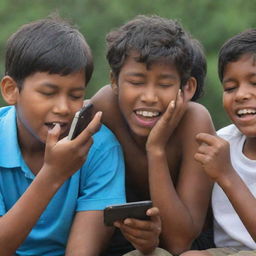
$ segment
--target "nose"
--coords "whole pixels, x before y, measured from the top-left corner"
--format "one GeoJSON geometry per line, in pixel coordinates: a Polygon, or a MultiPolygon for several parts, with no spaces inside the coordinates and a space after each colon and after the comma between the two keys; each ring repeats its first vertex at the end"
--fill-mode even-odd
{"type": "Polygon", "coordinates": [[[158,101],[158,98],[156,90],[154,88],[150,88],[148,87],[144,89],[141,95],[141,101],[145,102],[146,103],[151,105],[154,104],[158,101]]]}
{"type": "Polygon", "coordinates": [[[246,86],[240,86],[237,91],[236,95],[235,100],[239,102],[240,101],[244,101],[248,100],[251,96],[251,93],[248,87],[246,86]]]}
{"type": "Polygon", "coordinates": [[[58,97],[60,98],[56,99],[53,109],[53,112],[56,114],[64,116],[69,114],[70,110],[68,99],[65,97],[58,97]]]}

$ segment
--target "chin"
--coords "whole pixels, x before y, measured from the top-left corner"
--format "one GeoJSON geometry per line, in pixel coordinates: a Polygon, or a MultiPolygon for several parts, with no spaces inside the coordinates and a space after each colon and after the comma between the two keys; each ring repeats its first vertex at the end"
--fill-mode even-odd
{"type": "Polygon", "coordinates": [[[245,127],[238,127],[239,131],[247,137],[253,138],[255,137],[256,139],[256,128],[250,127],[249,128],[245,127]]]}

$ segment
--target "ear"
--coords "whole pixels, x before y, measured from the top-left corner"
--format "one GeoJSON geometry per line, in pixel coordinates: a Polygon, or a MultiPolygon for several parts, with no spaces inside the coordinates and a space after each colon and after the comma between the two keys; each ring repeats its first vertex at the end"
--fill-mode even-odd
{"type": "Polygon", "coordinates": [[[186,83],[183,87],[182,89],[184,96],[184,98],[186,101],[190,101],[194,95],[197,87],[197,83],[195,78],[194,77],[190,77],[186,83]]]}
{"type": "Polygon", "coordinates": [[[115,95],[118,95],[118,84],[116,76],[114,75],[112,71],[110,72],[110,76],[111,86],[113,91],[115,95]]]}
{"type": "Polygon", "coordinates": [[[3,98],[8,105],[15,105],[17,102],[18,97],[19,93],[19,90],[16,82],[9,76],[4,76],[1,82],[1,93],[3,98]]]}

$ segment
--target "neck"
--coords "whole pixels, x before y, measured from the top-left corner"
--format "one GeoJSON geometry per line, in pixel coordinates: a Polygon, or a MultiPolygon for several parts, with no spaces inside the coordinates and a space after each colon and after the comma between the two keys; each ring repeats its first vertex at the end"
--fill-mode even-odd
{"type": "Polygon", "coordinates": [[[243,148],[243,152],[246,157],[252,160],[256,160],[256,138],[251,138],[247,137],[244,144],[243,148]]]}

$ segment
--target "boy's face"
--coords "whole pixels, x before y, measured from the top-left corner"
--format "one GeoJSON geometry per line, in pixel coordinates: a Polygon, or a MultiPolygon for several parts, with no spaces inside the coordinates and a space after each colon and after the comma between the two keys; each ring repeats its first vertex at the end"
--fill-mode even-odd
{"type": "Polygon", "coordinates": [[[233,123],[237,126],[240,131],[248,137],[256,137],[256,60],[255,55],[249,54],[245,54],[240,57],[237,61],[228,63],[225,68],[223,79],[223,85],[224,89],[223,96],[223,104],[226,111],[233,123]]]}
{"type": "Polygon", "coordinates": [[[38,72],[26,78],[23,84],[22,90],[18,93],[16,105],[17,111],[17,122],[20,136],[32,140],[36,139],[44,143],[46,140],[48,130],[56,123],[60,123],[61,127],[61,137],[66,136],[76,111],[77,111],[82,107],[83,103],[85,88],[85,76],[83,71],[63,76],[56,74],[50,74],[43,72],[38,72]]]}
{"type": "Polygon", "coordinates": [[[128,56],[119,74],[118,81],[113,78],[112,81],[112,86],[117,95],[118,93],[119,106],[122,113],[132,132],[138,136],[148,136],[149,132],[159,119],[166,109],[171,100],[175,100],[180,87],[180,77],[178,72],[174,65],[168,64],[165,62],[154,62],[147,70],[147,66],[143,63],[137,62],[134,57],[137,55],[128,56]]]}

